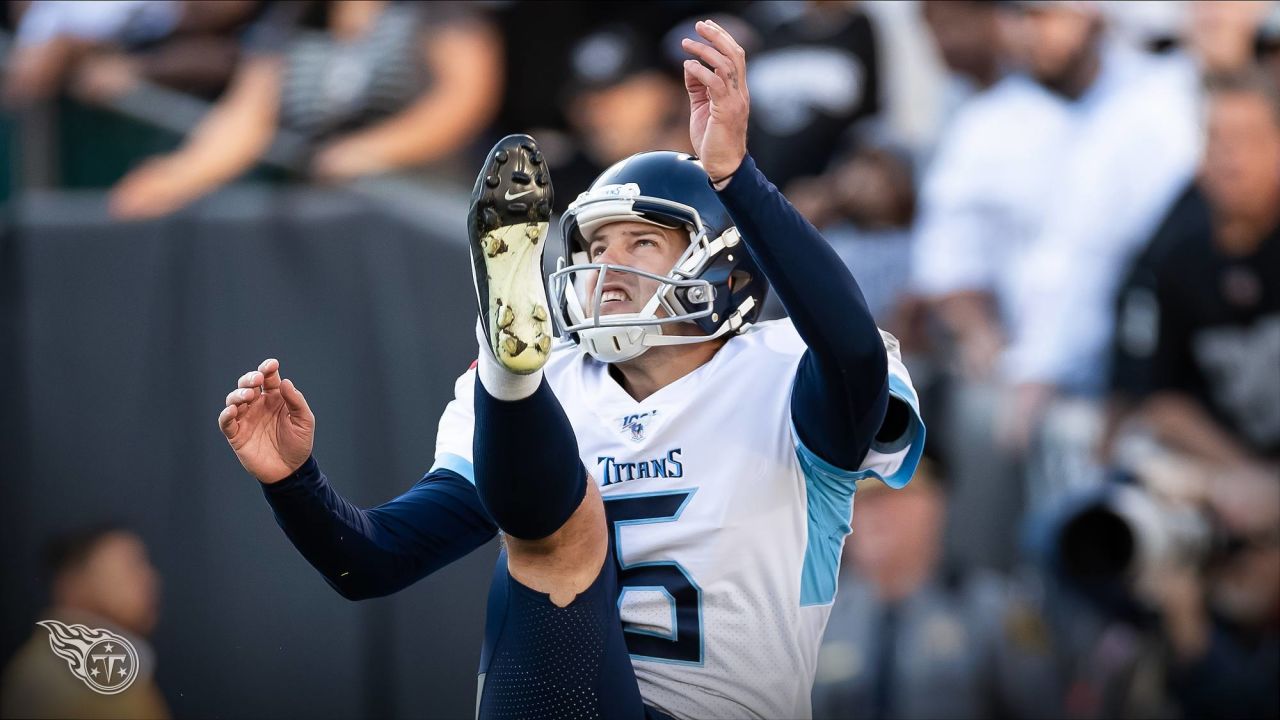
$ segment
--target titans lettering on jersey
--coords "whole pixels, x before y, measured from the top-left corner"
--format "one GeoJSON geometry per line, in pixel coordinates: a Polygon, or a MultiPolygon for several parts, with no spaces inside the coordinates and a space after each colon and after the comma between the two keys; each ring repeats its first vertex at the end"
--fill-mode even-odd
{"type": "MultiPolygon", "coordinates": [[[[640,402],[628,395],[602,364],[570,348],[552,352],[544,374],[574,428],[581,460],[599,486],[617,563],[619,617],[644,702],[675,718],[801,718],[811,716],[810,695],[820,641],[830,610],[844,537],[849,528],[854,481],[876,474],[895,487],[905,482],[913,470],[923,438],[914,392],[896,352],[890,351],[890,391],[910,406],[916,424],[904,439],[872,448],[860,468],[850,471],[829,466],[800,446],[791,426],[790,388],[805,346],[788,320],[761,323],[728,341],[710,361],[640,402]]],[[[457,396],[441,419],[436,463],[469,477],[472,445],[474,373],[468,373],[455,385],[457,396]]]]}
{"type": "Polygon", "coordinates": [[[636,462],[620,462],[613,457],[605,456],[597,458],[599,472],[598,479],[604,486],[638,479],[653,478],[683,478],[683,466],[679,459],[682,452],[681,448],[675,448],[666,452],[665,456],[636,462]]]}

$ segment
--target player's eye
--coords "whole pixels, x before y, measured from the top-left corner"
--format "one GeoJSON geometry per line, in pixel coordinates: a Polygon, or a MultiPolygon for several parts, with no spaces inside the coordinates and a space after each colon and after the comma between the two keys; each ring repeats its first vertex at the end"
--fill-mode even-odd
{"type": "Polygon", "coordinates": [[[605,249],[604,245],[594,245],[589,248],[589,255],[591,259],[597,258],[602,255],[605,249]]]}

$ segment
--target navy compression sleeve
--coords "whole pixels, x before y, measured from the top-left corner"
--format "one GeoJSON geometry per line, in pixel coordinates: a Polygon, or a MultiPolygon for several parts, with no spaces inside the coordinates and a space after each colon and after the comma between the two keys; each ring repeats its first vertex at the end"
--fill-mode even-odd
{"type": "Polygon", "coordinates": [[[582,502],[587,488],[587,473],[580,459],[573,427],[545,378],[531,396],[513,401],[503,401],[490,396],[477,374],[474,391],[475,431],[473,438],[473,455],[477,494],[485,508],[505,533],[513,537],[530,540],[545,538],[564,525],[582,502]]]}
{"type": "Polygon", "coordinates": [[[394,593],[484,544],[495,536],[498,530],[481,505],[473,485],[449,470],[432,470],[401,496],[371,509],[361,509],[345,499],[332,488],[313,457],[308,459],[296,473],[274,484],[262,484],[262,489],[278,523],[298,550],[345,599],[358,600],[394,593]]]}
{"type": "Polygon", "coordinates": [[[734,220],[746,246],[775,291],[808,348],[799,365],[792,392],[792,415],[800,440],[819,457],[842,469],[858,469],[885,417],[888,405],[887,360],[883,341],[856,282],[836,252],[817,231],[760,172],[749,154],[719,196],[734,220]]]}

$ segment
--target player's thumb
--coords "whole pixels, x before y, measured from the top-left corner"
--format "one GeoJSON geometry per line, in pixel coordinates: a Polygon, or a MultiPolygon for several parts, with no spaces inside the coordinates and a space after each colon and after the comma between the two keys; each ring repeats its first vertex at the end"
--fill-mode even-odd
{"type": "Polygon", "coordinates": [[[286,379],[281,382],[281,393],[286,405],[291,413],[298,412],[310,414],[310,410],[305,398],[301,392],[297,389],[292,380],[286,379]]]}

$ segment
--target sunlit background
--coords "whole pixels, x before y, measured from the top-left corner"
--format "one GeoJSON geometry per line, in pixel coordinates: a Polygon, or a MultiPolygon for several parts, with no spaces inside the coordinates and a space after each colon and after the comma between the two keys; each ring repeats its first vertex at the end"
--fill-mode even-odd
{"type": "Polygon", "coordinates": [[[852,269],[880,326],[898,335],[930,428],[925,462],[906,491],[861,486],[813,697],[817,718],[1065,717],[1280,717],[1280,8],[1271,2],[353,2],[178,1],[37,2],[3,3],[0,176],[0,715],[7,717],[472,717],[492,544],[395,596],[352,603],[336,594],[291,546],[215,426],[225,393],[241,372],[272,356],[306,393],[319,421],[316,451],[337,490],[366,507],[395,497],[432,466],[437,417],[476,352],[465,226],[468,193],[484,151],[507,132],[531,132],[547,154],[560,211],[605,167],[640,150],[689,148],[680,44],[698,18],[713,17],[746,47],[752,103],[750,151],[766,174],[821,231],[852,269]],[[113,629],[135,640],[146,676],[118,697],[90,694],[48,649],[47,618],[113,629]]]}

